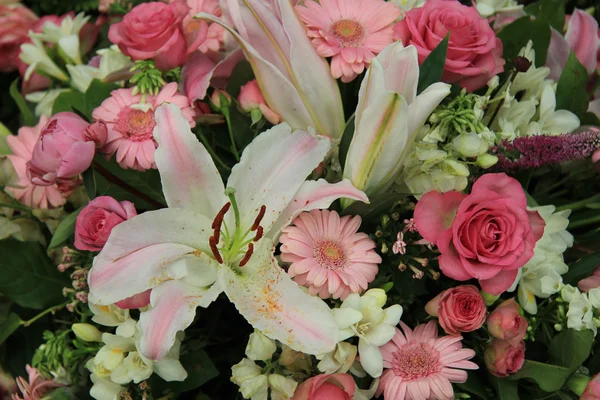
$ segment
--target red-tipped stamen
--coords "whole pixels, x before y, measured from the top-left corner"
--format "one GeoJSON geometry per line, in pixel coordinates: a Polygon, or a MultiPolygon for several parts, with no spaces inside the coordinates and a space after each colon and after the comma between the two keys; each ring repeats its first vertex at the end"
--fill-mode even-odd
{"type": "Polygon", "coordinates": [[[223,260],[221,256],[217,247],[217,242],[215,241],[215,237],[211,236],[209,239],[209,243],[212,253],[216,260],[219,264],[223,264],[223,260]]]}
{"type": "Polygon", "coordinates": [[[253,231],[257,230],[261,221],[265,214],[266,210],[266,206],[264,205],[262,205],[260,209],[259,213],[254,221],[254,222],[251,228],[251,231],[253,231]]]}
{"type": "Polygon", "coordinates": [[[244,256],[244,257],[240,262],[239,266],[242,267],[249,261],[253,253],[254,246],[251,242],[248,246],[248,249],[244,256]]]}
{"type": "Polygon", "coordinates": [[[254,238],[253,239],[254,242],[257,242],[263,235],[264,231],[262,226],[258,226],[256,234],[254,238]]]}

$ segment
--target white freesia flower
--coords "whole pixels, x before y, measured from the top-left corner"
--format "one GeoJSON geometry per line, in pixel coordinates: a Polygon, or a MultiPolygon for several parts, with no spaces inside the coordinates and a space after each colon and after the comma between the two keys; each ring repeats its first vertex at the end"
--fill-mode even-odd
{"type": "Polygon", "coordinates": [[[137,384],[146,379],[147,379],[152,375],[153,369],[151,362],[147,362],[136,350],[128,353],[127,357],[123,361],[111,374],[111,380],[116,383],[124,385],[132,381],[137,384]]]}
{"type": "Polygon", "coordinates": [[[516,11],[523,8],[523,6],[518,4],[516,0],[476,0],[476,8],[480,15],[485,18],[489,17],[493,15],[498,12],[516,11]]]}
{"type": "Polygon", "coordinates": [[[59,49],[59,54],[63,53],[68,58],[64,61],[80,64],[82,63],[80,51],[80,46],[79,33],[83,26],[86,24],[90,17],[80,13],[73,17],[68,15],[62,19],[60,27],[51,21],[47,21],[42,28],[42,33],[31,33],[30,36],[46,42],[57,44],[59,49]]]}
{"type": "Polygon", "coordinates": [[[426,0],[392,0],[395,4],[399,6],[403,11],[407,11],[414,8],[422,7],[424,4],[426,0]]]}
{"type": "Polygon", "coordinates": [[[127,69],[132,65],[131,59],[120,52],[117,46],[114,45],[109,48],[98,50],[97,53],[100,58],[99,67],[87,65],[65,65],[68,71],[71,79],[71,86],[82,92],[86,92],[93,79],[103,80],[112,73],[127,69]]]}
{"type": "Polygon", "coordinates": [[[341,329],[341,341],[354,336],[359,337],[358,351],[360,358],[360,363],[367,373],[373,377],[378,377],[382,374],[383,366],[383,359],[379,348],[391,340],[395,333],[395,327],[399,322],[403,308],[399,305],[394,305],[384,309],[382,308],[387,300],[386,292],[381,289],[370,289],[361,296],[355,293],[349,295],[338,309],[334,309],[334,315],[341,329]]]}
{"type": "Polygon", "coordinates": [[[20,58],[24,63],[29,65],[25,73],[24,80],[28,81],[31,75],[34,71],[41,72],[64,82],[68,81],[69,79],[66,73],[58,67],[54,61],[49,56],[42,42],[38,39],[32,37],[32,43],[26,43],[21,46],[20,58]]]}
{"type": "Polygon", "coordinates": [[[578,330],[589,329],[594,331],[594,335],[598,331],[593,320],[594,315],[593,312],[593,306],[588,298],[585,294],[581,294],[576,298],[570,302],[567,314],[567,327],[573,329],[578,330]]]}
{"type": "Polygon", "coordinates": [[[116,384],[109,379],[100,376],[93,373],[89,376],[93,384],[93,385],[90,391],[90,396],[97,400],[119,400],[119,394],[126,389],[120,385],[116,384]]]}
{"type": "Polygon", "coordinates": [[[246,356],[252,360],[257,361],[261,361],[270,360],[277,347],[275,342],[264,335],[260,331],[256,330],[250,335],[248,343],[246,347],[245,352],[246,356]]]}
{"type": "Polygon", "coordinates": [[[133,337],[136,332],[136,327],[137,321],[130,317],[128,309],[122,309],[113,304],[105,306],[97,305],[93,303],[89,302],[88,305],[90,309],[94,314],[91,320],[103,326],[116,327],[116,334],[120,336],[129,338],[133,337]]]}
{"type": "Polygon", "coordinates": [[[508,99],[507,97],[502,105],[493,123],[493,129],[498,132],[500,132],[502,137],[511,140],[526,133],[524,130],[528,125],[535,114],[538,101],[533,99],[529,100],[518,101],[515,99],[508,99]]]}

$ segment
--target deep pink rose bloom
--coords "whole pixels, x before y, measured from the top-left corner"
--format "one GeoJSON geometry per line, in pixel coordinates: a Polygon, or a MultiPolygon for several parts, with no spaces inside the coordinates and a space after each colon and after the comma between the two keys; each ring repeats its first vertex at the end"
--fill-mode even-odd
{"type": "Polygon", "coordinates": [[[473,91],[484,86],[493,77],[503,71],[504,63],[502,56],[502,43],[496,36],[488,21],[479,15],[475,7],[466,6],[455,0],[428,0],[422,7],[412,9],[406,12],[406,17],[394,26],[395,40],[400,39],[405,46],[413,45],[417,48],[420,65],[450,31],[448,48],[442,81],[449,83],[456,83],[468,91],[473,91]]]}
{"type": "Polygon", "coordinates": [[[510,341],[513,346],[517,346],[525,337],[528,325],[527,321],[519,312],[519,306],[514,299],[509,299],[500,304],[489,316],[487,322],[488,329],[491,335],[496,338],[510,341]]]}
{"type": "Polygon", "coordinates": [[[470,196],[454,191],[442,194],[432,191],[422,196],[415,209],[414,220],[419,233],[427,240],[437,245],[440,252],[439,262],[440,268],[446,276],[459,281],[478,279],[483,290],[494,295],[499,295],[510,287],[516,278],[519,269],[531,259],[536,242],[542,237],[545,223],[537,211],[527,211],[526,196],[519,182],[503,173],[482,175],[474,184],[470,196]]]}
{"type": "Polygon", "coordinates": [[[28,32],[34,25],[38,18],[32,11],[25,7],[20,5],[0,5],[0,72],[8,72],[17,69],[21,44],[27,41],[28,37],[28,32]]]}
{"type": "Polygon", "coordinates": [[[87,122],[76,114],[69,112],[63,112],[55,115],[50,119],[44,128],[34,148],[31,161],[27,165],[27,172],[32,183],[42,186],[58,184],[60,189],[62,185],[70,186],[91,164],[95,151],[95,146],[93,142],[87,141],[86,131],[89,126],[87,122]]]}
{"type": "Polygon", "coordinates": [[[600,374],[596,374],[589,382],[579,400],[600,400],[600,374]]]}
{"type": "Polygon", "coordinates": [[[100,196],[89,202],[87,206],[81,210],[76,220],[75,239],[74,245],[78,250],[100,251],[108,239],[113,228],[124,221],[132,218],[137,215],[134,204],[128,201],[119,202],[113,198],[108,196],[100,196]]]}
{"type": "Polygon", "coordinates": [[[425,308],[429,315],[438,317],[440,324],[446,333],[452,335],[456,335],[462,332],[471,332],[477,330],[484,324],[486,317],[486,308],[485,301],[477,288],[472,285],[463,285],[443,291],[439,294],[435,298],[428,302],[425,308]]]}
{"type": "Polygon", "coordinates": [[[135,60],[155,59],[157,68],[167,70],[183,65],[188,58],[190,53],[194,51],[205,37],[194,36],[197,41],[187,46],[183,22],[190,8],[183,0],[176,0],[168,4],[157,2],[143,3],[133,8],[130,12],[126,14],[121,22],[111,25],[108,36],[111,42],[118,45],[121,51],[135,60]]]}
{"type": "Polygon", "coordinates": [[[302,383],[296,390],[291,400],[352,400],[355,392],[355,383],[353,379],[350,375],[343,373],[335,374],[322,374],[309,379],[302,383]]]}
{"type": "Polygon", "coordinates": [[[500,377],[506,377],[520,370],[523,365],[525,357],[525,343],[522,341],[515,346],[510,343],[510,341],[498,339],[494,339],[490,345],[484,350],[484,359],[486,367],[491,374],[500,377]]]}

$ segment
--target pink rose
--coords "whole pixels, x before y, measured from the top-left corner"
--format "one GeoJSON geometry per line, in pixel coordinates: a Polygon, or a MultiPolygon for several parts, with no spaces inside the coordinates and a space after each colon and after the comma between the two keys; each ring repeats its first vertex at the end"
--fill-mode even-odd
{"type": "Polygon", "coordinates": [[[442,81],[450,83],[456,83],[469,91],[473,91],[484,86],[491,78],[503,71],[504,61],[502,57],[502,43],[496,36],[486,19],[481,17],[475,7],[464,6],[455,0],[429,0],[421,7],[412,9],[406,12],[406,17],[394,26],[395,40],[400,39],[405,46],[413,45],[417,48],[420,65],[450,31],[450,35],[444,71],[442,81]]]}
{"type": "Polygon", "coordinates": [[[590,380],[580,398],[580,400],[600,400],[600,374],[597,374],[590,380]]]}
{"type": "Polygon", "coordinates": [[[276,125],[280,122],[280,116],[270,108],[269,108],[256,80],[252,80],[241,87],[238,99],[240,104],[240,108],[244,111],[251,113],[253,122],[255,118],[255,114],[258,110],[258,120],[262,114],[271,124],[276,125]]]}
{"type": "Polygon", "coordinates": [[[486,308],[485,301],[477,288],[471,285],[464,285],[448,289],[443,291],[425,305],[427,313],[438,318],[440,324],[446,333],[452,335],[460,334],[460,332],[471,332],[477,330],[484,324],[486,317],[486,308]]]}
{"type": "Polygon", "coordinates": [[[16,4],[14,5],[0,5],[0,72],[8,72],[17,69],[19,60],[20,46],[28,40],[28,32],[33,26],[38,18],[30,9],[20,5],[16,4]]]}
{"type": "Polygon", "coordinates": [[[580,280],[577,285],[579,289],[583,292],[587,292],[592,289],[600,287],[600,265],[593,270],[592,275],[580,280]]]}
{"type": "Polygon", "coordinates": [[[353,379],[349,374],[342,373],[336,374],[322,374],[309,379],[302,383],[296,390],[291,400],[352,400],[355,390],[355,383],[353,379]]]}
{"type": "Polygon", "coordinates": [[[490,345],[484,350],[484,358],[485,364],[491,374],[500,377],[506,377],[520,370],[524,363],[525,345],[523,341],[514,346],[507,340],[494,339],[490,345]]]}
{"type": "Polygon", "coordinates": [[[75,239],[75,247],[80,250],[96,251],[100,251],[108,239],[113,228],[124,221],[132,218],[137,215],[134,204],[128,201],[119,202],[113,198],[108,196],[100,196],[89,202],[87,206],[81,210],[76,220],[75,239]]]}
{"type": "Polygon", "coordinates": [[[183,65],[188,58],[190,53],[194,51],[203,37],[196,38],[196,42],[192,43],[188,46],[183,26],[183,20],[190,9],[183,0],[176,0],[168,4],[157,2],[143,3],[133,8],[130,12],[126,14],[121,22],[111,25],[108,36],[111,42],[118,45],[121,51],[135,60],[154,59],[158,68],[162,70],[168,70],[183,65]]]}
{"type": "Polygon", "coordinates": [[[507,290],[515,280],[519,269],[532,258],[536,241],[543,235],[545,222],[536,211],[528,211],[525,193],[518,181],[502,173],[482,175],[474,184],[470,196],[454,191],[442,194],[432,191],[422,196],[415,209],[414,220],[419,233],[427,240],[437,245],[440,252],[439,262],[440,268],[446,276],[459,281],[478,279],[483,290],[491,294],[498,295],[507,290]]]}
{"type": "Polygon", "coordinates": [[[55,115],[50,119],[44,128],[34,148],[31,161],[27,164],[27,172],[32,183],[42,186],[58,184],[60,190],[62,183],[71,189],[70,185],[91,165],[95,152],[95,146],[93,142],[87,141],[85,133],[89,125],[84,119],[71,112],[63,112],[55,115]]]}
{"type": "Polygon", "coordinates": [[[514,299],[509,299],[500,304],[489,316],[487,322],[488,330],[493,337],[509,341],[513,346],[517,346],[525,337],[528,325],[527,321],[519,312],[519,306],[514,299]]]}

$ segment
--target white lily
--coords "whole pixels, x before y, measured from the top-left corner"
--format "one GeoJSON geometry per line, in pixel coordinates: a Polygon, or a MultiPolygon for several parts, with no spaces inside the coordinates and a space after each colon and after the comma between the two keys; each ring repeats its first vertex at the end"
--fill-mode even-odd
{"type": "MultiPolygon", "coordinates": [[[[417,96],[417,86],[419,78],[419,68],[417,51],[414,46],[404,47],[398,42],[388,46],[373,60],[360,87],[359,100],[355,114],[355,128],[353,137],[347,154],[343,176],[368,195],[382,193],[393,183],[403,167],[419,129],[434,109],[450,92],[450,85],[443,83],[434,83],[417,96]]],[[[350,201],[342,201],[343,206],[349,205],[350,201]]]]}
{"type": "Polygon", "coordinates": [[[296,129],[307,129],[312,126],[321,134],[336,138],[341,136],[345,123],[340,92],[336,81],[331,75],[327,62],[317,54],[306,34],[306,29],[296,14],[291,0],[225,0],[229,15],[237,32],[233,28],[213,15],[205,13],[198,14],[197,18],[213,21],[224,27],[239,44],[251,65],[262,93],[269,107],[281,116],[283,120],[296,129]]]}
{"type": "Polygon", "coordinates": [[[530,123],[526,133],[528,136],[545,134],[554,135],[560,135],[570,133],[580,126],[580,119],[574,114],[567,110],[555,110],[556,106],[556,101],[555,92],[551,84],[547,84],[542,91],[539,107],[539,121],[530,123]]]}
{"type": "Polygon", "coordinates": [[[145,357],[155,360],[163,358],[175,341],[175,335],[193,322],[196,306],[207,307],[223,291],[247,320],[265,335],[304,353],[319,354],[331,351],[338,340],[338,330],[330,309],[325,302],[306,293],[279,266],[273,255],[273,238],[300,212],[318,208],[326,208],[337,198],[346,197],[366,202],[366,196],[346,181],[331,185],[324,180],[303,182],[329,152],[330,140],[324,137],[316,137],[304,131],[292,131],[288,124],[281,124],[259,135],[245,150],[240,161],[231,171],[226,190],[210,155],[192,132],[180,109],[174,104],[164,104],[156,110],[156,126],[153,134],[159,145],[154,155],[169,208],[144,213],[116,226],[102,251],[96,258],[89,276],[90,298],[93,303],[108,305],[152,288],[149,311],[142,312],[140,317],[141,339],[140,348],[145,357]]]}

